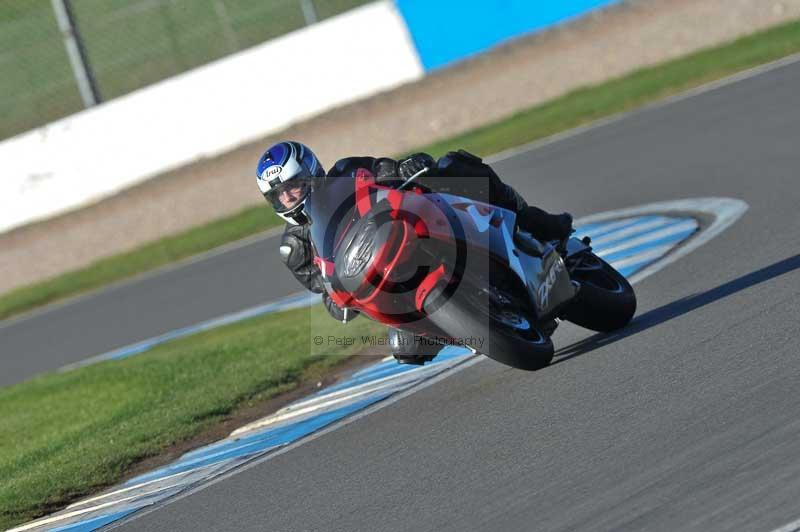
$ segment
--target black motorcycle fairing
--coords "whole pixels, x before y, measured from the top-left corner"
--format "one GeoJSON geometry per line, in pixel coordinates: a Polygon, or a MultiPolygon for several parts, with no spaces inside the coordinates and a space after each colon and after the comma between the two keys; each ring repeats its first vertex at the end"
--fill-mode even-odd
{"type": "Polygon", "coordinates": [[[347,231],[352,223],[359,218],[355,205],[355,190],[353,177],[347,176],[327,177],[318,180],[313,186],[312,192],[306,201],[304,211],[309,221],[309,235],[317,256],[326,260],[331,260],[335,254],[342,237],[347,231]]]}

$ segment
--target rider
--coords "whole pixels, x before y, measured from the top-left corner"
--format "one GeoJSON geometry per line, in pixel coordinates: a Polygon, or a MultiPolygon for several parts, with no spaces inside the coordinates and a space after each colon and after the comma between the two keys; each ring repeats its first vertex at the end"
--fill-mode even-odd
{"type": "MultiPolygon", "coordinates": [[[[298,142],[286,141],[273,145],[260,158],[257,168],[257,183],[266,200],[271,204],[277,214],[287,222],[279,250],[281,258],[300,283],[314,293],[321,293],[324,305],[332,317],[340,321],[349,321],[359,313],[350,309],[346,312],[334,303],[325,291],[319,269],[313,262],[314,256],[310,241],[308,219],[302,210],[314,180],[326,177],[325,169],[310,148],[298,142]]],[[[531,206],[510,186],[502,182],[495,172],[478,157],[461,150],[449,153],[437,162],[429,154],[417,153],[399,162],[390,158],[350,157],[340,160],[327,172],[327,177],[355,176],[357,171],[365,170],[372,174],[378,183],[406,179],[426,168],[449,168],[449,174],[466,177],[487,178],[473,196],[478,195],[482,200],[516,212],[518,226],[543,241],[563,240],[572,232],[572,217],[567,213],[552,215],[536,207],[531,206]]],[[[414,334],[391,327],[389,337],[395,358],[402,363],[420,364],[432,359],[440,349],[436,346],[414,340],[414,334]]]]}

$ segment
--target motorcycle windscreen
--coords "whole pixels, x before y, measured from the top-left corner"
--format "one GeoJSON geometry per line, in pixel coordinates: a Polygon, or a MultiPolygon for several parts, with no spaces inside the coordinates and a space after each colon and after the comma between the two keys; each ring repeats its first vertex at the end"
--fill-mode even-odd
{"type": "Polygon", "coordinates": [[[355,209],[355,183],[352,177],[343,176],[341,177],[328,177],[315,184],[305,206],[305,213],[309,219],[309,226],[311,241],[318,256],[326,260],[331,260],[334,256],[342,236],[358,216],[355,209]]]}

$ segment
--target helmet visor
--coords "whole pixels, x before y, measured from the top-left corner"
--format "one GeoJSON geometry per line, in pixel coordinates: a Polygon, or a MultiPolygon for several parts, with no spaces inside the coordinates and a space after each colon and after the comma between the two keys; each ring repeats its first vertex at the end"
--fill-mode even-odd
{"type": "Polygon", "coordinates": [[[278,186],[266,192],[265,196],[276,212],[280,213],[288,211],[300,204],[307,196],[311,189],[312,177],[297,177],[279,184],[278,186]]]}

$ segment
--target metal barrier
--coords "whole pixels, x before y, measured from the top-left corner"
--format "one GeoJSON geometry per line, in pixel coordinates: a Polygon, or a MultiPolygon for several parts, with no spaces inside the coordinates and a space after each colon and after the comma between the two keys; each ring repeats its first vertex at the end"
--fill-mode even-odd
{"type": "Polygon", "coordinates": [[[0,4],[0,84],[0,140],[76,112],[87,106],[113,98],[364,4],[370,0],[166,0],[3,0],[0,4]]]}

